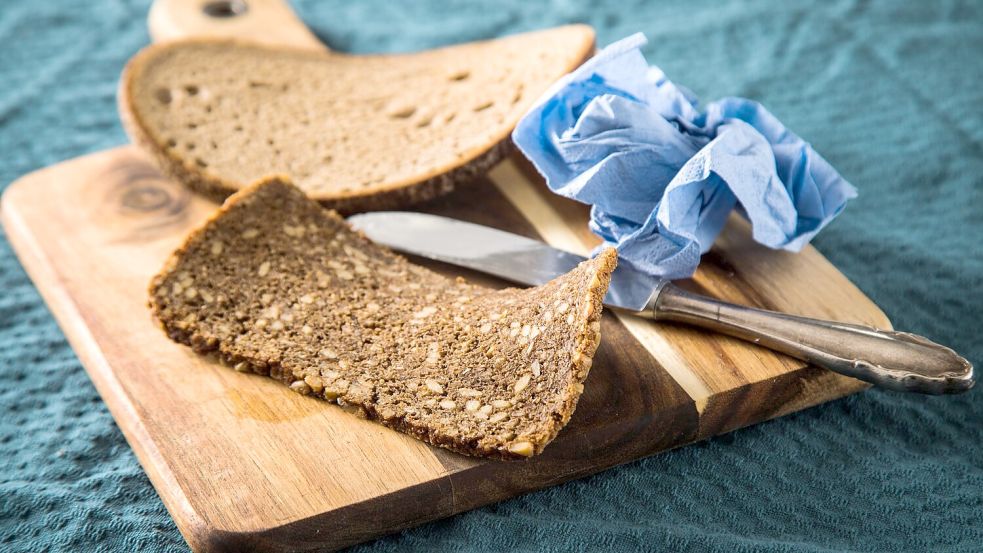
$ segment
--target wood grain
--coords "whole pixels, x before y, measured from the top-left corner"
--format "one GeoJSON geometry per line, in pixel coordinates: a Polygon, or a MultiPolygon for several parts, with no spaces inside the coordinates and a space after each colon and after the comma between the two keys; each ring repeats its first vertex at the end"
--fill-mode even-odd
{"type": "MultiPolygon", "coordinates": [[[[195,551],[295,551],[332,549],[550,485],[861,390],[864,384],[735,340],[682,327],[606,313],[602,323],[602,341],[579,406],[571,422],[541,456],[524,462],[481,461],[436,449],[314,399],[301,396],[264,377],[236,373],[169,341],[153,322],[146,306],[146,285],[172,249],[217,206],[162,178],[135,148],[123,147],[70,161],[26,176],[11,185],[2,198],[2,218],[8,237],[130,443],[181,532],[195,551]]],[[[734,219],[686,287],[731,301],[802,314],[890,327],[881,311],[811,247],[797,255],[766,250],[750,240],[745,223],[734,219]]],[[[597,241],[587,230],[585,207],[550,194],[522,163],[509,161],[481,180],[419,208],[517,232],[575,251],[586,251],[597,241]]],[[[322,48],[286,6],[272,0],[250,0],[250,16],[233,23],[202,19],[199,0],[168,0],[155,3],[150,26],[156,39],[205,34],[248,37],[322,48]]],[[[430,264],[439,271],[465,275],[452,267],[430,264]]],[[[489,286],[502,284],[492,279],[466,274],[489,286]]]]}

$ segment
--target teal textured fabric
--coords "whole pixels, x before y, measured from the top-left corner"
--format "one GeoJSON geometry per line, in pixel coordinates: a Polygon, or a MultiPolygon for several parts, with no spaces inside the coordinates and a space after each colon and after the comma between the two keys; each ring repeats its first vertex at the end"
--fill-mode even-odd
{"type": "MultiPolygon", "coordinates": [[[[885,310],[897,326],[954,346],[979,366],[983,363],[983,109],[983,2],[836,1],[820,4],[759,0],[723,5],[710,1],[648,2],[500,1],[493,4],[371,1],[297,2],[299,14],[335,49],[356,52],[406,51],[569,22],[588,22],[596,27],[602,44],[641,30],[651,38],[645,56],[705,100],[732,94],[759,100],[794,131],[809,140],[861,193],[814,244],[885,310]]],[[[599,549],[630,551],[983,551],[983,391],[953,397],[917,397],[875,390],[574,482],[393,535],[357,548],[362,551],[565,551],[599,549]]],[[[184,551],[188,549],[124,439],[4,238],[0,243],[0,489],[0,551],[184,551]]],[[[114,105],[115,81],[127,58],[149,40],[145,29],[146,3],[124,0],[20,2],[1,0],[0,17],[0,184],[55,162],[124,143],[114,105]]]]}

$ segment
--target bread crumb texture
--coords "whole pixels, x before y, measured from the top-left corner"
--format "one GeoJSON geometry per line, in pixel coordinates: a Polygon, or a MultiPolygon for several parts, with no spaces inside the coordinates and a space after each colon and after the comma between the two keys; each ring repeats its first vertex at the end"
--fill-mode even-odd
{"type": "Polygon", "coordinates": [[[593,53],[594,33],[588,26],[574,25],[411,54],[357,56],[267,46],[245,42],[198,39],[150,46],[132,59],[123,74],[119,99],[123,124],[135,142],[151,152],[164,172],[217,199],[263,177],[284,174],[311,197],[343,212],[390,207],[431,198],[487,169],[502,157],[511,129],[546,88],[593,53]]]}
{"type": "Polygon", "coordinates": [[[254,185],[233,196],[205,225],[191,234],[150,284],[150,306],[170,337],[200,353],[216,353],[221,361],[237,371],[259,373],[280,380],[293,391],[351,407],[360,414],[432,444],[466,454],[505,458],[524,458],[540,453],[572,416],[599,341],[602,301],[618,257],[610,249],[540,288],[492,290],[445,277],[411,263],[352,230],[338,215],[307,198],[301,190],[277,178],[254,185]]]}

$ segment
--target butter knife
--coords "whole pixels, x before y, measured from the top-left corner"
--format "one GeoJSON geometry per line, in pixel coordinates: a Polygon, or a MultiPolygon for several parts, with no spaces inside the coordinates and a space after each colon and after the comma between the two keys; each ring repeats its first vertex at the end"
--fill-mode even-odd
{"type": "MultiPolygon", "coordinates": [[[[815,319],[732,304],[686,291],[666,280],[655,278],[634,269],[627,263],[619,263],[604,302],[606,306],[654,320],[684,323],[743,339],[824,368],[892,390],[936,394],[959,393],[970,389],[975,383],[973,365],[951,349],[914,334],[872,328],[867,326],[815,319]]],[[[571,270],[585,258],[519,235],[446,217],[410,212],[375,212],[352,216],[347,221],[374,241],[398,251],[471,269],[524,285],[541,285],[571,270]]]]}

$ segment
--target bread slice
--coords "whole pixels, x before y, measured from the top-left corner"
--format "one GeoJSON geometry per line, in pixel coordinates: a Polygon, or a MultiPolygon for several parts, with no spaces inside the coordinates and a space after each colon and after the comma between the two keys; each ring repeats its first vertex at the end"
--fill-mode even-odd
{"type": "Polygon", "coordinates": [[[292,390],[357,408],[363,415],[435,445],[471,455],[517,458],[539,454],[573,414],[599,340],[602,303],[617,257],[611,249],[541,288],[492,290],[445,277],[411,263],[352,230],[344,220],[309,199],[297,188],[276,179],[254,185],[233,196],[205,225],[191,234],[150,284],[150,306],[170,337],[202,353],[213,352],[237,370],[265,374],[284,382],[292,390]]]}
{"type": "Polygon", "coordinates": [[[163,172],[218,200],[265,176],[283,174],[314,199],[343,212],[391,208],[434,197],[488,169],[503,156],[511,128],[545,89],[592,54],[595,35],[589,26],[574,25],[411,54],[355,56],[228,41],[201,39],[150,46],[135,56],[123,72],[118,100],[123,123],[132,140],[153,154],[163,172]]]}

